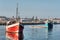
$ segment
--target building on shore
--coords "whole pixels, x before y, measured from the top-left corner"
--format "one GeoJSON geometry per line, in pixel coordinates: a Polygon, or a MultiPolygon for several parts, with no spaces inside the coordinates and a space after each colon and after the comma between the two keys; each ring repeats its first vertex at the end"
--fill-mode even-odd
{"type": "Polygon", "coordinates": [[[8,20],[10,18],[8,18],[4,16],[0,16],[0,24],[5,24],[8,20]]]}

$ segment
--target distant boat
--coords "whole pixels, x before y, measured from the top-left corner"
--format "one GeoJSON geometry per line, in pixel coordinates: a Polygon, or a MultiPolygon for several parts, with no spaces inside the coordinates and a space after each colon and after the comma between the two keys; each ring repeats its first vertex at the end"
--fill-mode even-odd
{"type": "Polygon", "coordinates": [[[45,28],[52,29],[53,27],[53,22],[49,20],[46,20],[45,23],[45,25],[41,26],[32,26],[29,28],[45,28]]]}
{"type": "Polygon", "coordinates": [[[45,27],[49,27],[47,28],[49,29],[53,28],[53,22],[48,20],[46,20],[45,23],[45,27]]]}

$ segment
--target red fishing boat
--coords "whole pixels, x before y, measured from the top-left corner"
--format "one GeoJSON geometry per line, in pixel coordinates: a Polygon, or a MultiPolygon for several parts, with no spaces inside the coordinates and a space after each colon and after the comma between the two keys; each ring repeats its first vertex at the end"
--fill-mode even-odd
{"type": "Polygon", "coordinates": [[[16,15],[16,20],[14,19],[7,22],[6,29],[6,34],[7,36],[6,37],[12,40],[21,40],[19,38],[21,37],[19,35],[23,33],[23,31],[24,27],[22,26],[20,21],[18,19],[18,4],[17,2],[17,7],[16,12],[17,10],[16,15]],[[12,35],[12,33],[13,33],[13,34],[12,35]]]}
{"type": "Polygon", "coordinates": [[[9,32],[19,32],[23,31],[23,26],[18,22],[12,21],[14,22],[10,21],[12,22],[9,21],[9,23],[7,23],[6,27],[6,31],[9,32]]]}
{"type": "Polygon", "coordinates": [[[22,36],[24,27],[18,22],[13,21],[12,23],[12,21],[10,22],[11,21],[7,22],[6,29],[6,36],[8,39],[15,40],[19,40],[24,37],[23,36],[23,34],[22,36]]]}

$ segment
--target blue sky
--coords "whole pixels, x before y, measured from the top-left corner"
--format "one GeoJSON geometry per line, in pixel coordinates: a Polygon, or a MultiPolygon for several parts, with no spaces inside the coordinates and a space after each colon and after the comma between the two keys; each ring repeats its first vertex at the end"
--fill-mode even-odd
{"type": "MultiPolygon", "coordinates": [[[[60,16],[60,0],[18,0],[19,6],[19,13],[21,14],[18,14],[22,17],[30,17],[35,16],[36,18],[36,16],[40,18],[50,18],[51,17],[56,18],[54,17],[59,18],[60,16]]],[[[11,17],[16,15],[16,6],[17,0],[0,0],[0,16],[4,16],[11,17]]]]}

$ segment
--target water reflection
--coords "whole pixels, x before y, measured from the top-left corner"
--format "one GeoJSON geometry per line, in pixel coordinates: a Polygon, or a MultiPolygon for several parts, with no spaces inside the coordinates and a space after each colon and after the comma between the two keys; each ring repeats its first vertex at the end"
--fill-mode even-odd
{"type": "MultiPolygon", "coordinates": [[[[28,25],[24,26],[24,32],[23,33],[24,33],[24,39],[21,39],[21,40],[60,40],[60,25],[54,25],[52,29],[49,29],[47,30],[47,28],[30,28],[31,26],[30,25],[28,26],[28,25]],[[46,39],[46,35],[47,35],[47,33],[48,33],[48,38],[46,39]],[[46,30],[46,31],[45,30],[46,30]],[[48,32],[47,31],[48,31],[48,32]],[[47,32],[47,33],[46,32],[47,32]]],[[[10,40],[8,37],[11,37],[9,35],[7,36],[7,39],[6,39],[6,36],[5,36],[5,26],[0,26],[0,40],[10,40]]],[[[7,31],[6,34],[11,34],[11,35],[15,33],[8,33],[7,31]]]]}
{"type": "Polygon", "coordinates": [[[29,26],[25,26],[24,29],[24,40],[46,40],[48,31],[48,28],[43,28],[39,27],[44,25],[27,25],[29,26]],[[32,29],[31,26],[34,26],[32,29]],[[34,27],[35,27],[35,28],[34,29],[34,27]]]}
{"type": "Polygon", "coordinates": [[[6,32],[6,36],[7,40],[23,40],[23,33],[11,32],[6,32]]]}
{"type": "Polygon", "coordinates": [[[17,39],[21,40],[25,39],[24,38],[23,32],[20,33],[19,31],[19,38],[17,39]]]}
{"type": "MultiPolygon", "coordinates": [[[[25,26],[24,32],[24,36],[22,31],[22,33],[14,33],[6,32],[6,34],[7,40],[51,40],[52,38],[52,30],[53,28],[50,29],[46,28],[29,28],[29,26],[25,26]]],[[[38,27],[38,26],[37,25],[37,27],[38,27]]]]}
{"type": "Polygon", "coordinates": [[[51,40],[53,38],[52,35],[53,28],[49,28],[48,31],[48,36],[47,40],[51,40]]]}
{"type": "Polygon", "coordinates": [[[48,32],[52,32],[53,28],[48,28],[48,32]]]}

